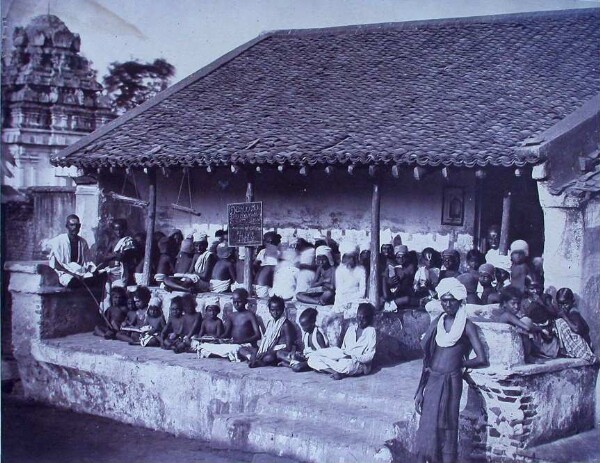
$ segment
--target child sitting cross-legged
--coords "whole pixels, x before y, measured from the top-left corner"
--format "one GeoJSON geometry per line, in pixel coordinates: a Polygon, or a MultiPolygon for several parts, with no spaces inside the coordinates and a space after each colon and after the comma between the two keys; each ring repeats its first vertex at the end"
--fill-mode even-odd
{"type": "Polygon", "coordinates": [[[238,288],[233,291],[232,300],[233,305],[236,311],[229,316],[224,324],[225,330],[218,343],[206,342],[202,342],[197,345],[196,349],[200,358],[207,358],[211,356],[228,358],[230,361],[237,362],[241,361],[241,358],[248,358],[256,347],[257,341],[261,338],[261,334],[257,318],[255,314],[246,308],[248,300],[248,292],[243,288],[238,288]]]}
{"type": "Polygon", "coordinates": [[[376,331],[373,324],[375,309],[371,303],[360,303],[356,314],[357,326],[351,326],[346,331],[341,348],[331,347],[317,350],[309,355],[308,362],[309,367],[315,370],[330,373],[333,379],[338,380],[348,376],[364,375],[370,373],[376,349],[376,331]]]}
{"type": "Polygon", "coordinates": [[[282,352],[288,354],[294,350],[294,346],[295,332],[293,324],[285,317],[285,303],[282,297],[276,296],[271,296],[268,301],[269,311],[272,318],[267,323],[264,335],[258,348],[246,348],[239,353],[249,359],[249,368],[276,365],[278,360],[278,352],[282,352]]]}
{"type": "Polygon", "coordinates": [[[177,346],[177,344],[183,341],[184,333],[183,304],[183,298],[179,296],[175,296],[171,301],[168,321],[161,333],[161,346],[163,349],[172,350],[177,346]]]}
{"type": "Polygon", "coordinates": [[[128,312],[125,320],[121,325],[119,332],[116,333],[116,339],[135,345],[139,345],[141,334],[141,328],[146,325],[146,320],[148,308],[148,304],[151,298],[151,292],[146,286],[138,286],[136,290],[133,293],[132,301],[133,305],[128,312]]]}
{"type": "Polygon", "coordinates": [[[162,301],[158,298],[151,298],[150,303],[149,301],[145,325],[141,327],[140,345],[143,347],[160,347],[160,336],[165,324],[162,309],[162,301]]]}
{"type": "Polygon", "coordinates": [[[311,370],[308,364],[308,358],[311,353],[329,346],[327,339],[318,327],[316,327],[316,322],[318,313],[315,308],[306,308],[299,317],[299,323],[302,329],[302,338],[304,349],[301,353],[297,352],[295,348],[290,352],[283,350],[277,352],[277,357],[280,361],[279,365],[290,367],[293,371],[298,372],[311,370]]]}
{"type": "Polygon", "coordinates": [[[183,323],[183,337],[181,341],[177,342],[173,348],[174,353],[182,353],[190,350],[192,338],[199,333],[202,322],[202,314],[196,311],[197,302],[194,295],[190,294],[183,295],[181,300],[183,313],[182,317],[183,323]]]}
{"type": "Polygon", "coordinates": [[[116,286],[111,288],[110,295],[111,305],[104,313],[104,318],[105,324],[96,326],[94,330],[94,335],[103,337],[106,339],[115,339],[115,336],[126,317],[128,312],[127,299],[125,288],[116,286]]]}

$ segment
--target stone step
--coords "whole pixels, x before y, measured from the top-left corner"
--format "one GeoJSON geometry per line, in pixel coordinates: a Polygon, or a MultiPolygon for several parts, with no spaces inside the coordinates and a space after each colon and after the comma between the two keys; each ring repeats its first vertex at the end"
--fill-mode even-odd
{"type": "Polygon", "coordinates": [[[285,419],[246,413],[216,416],[213,424],[212,433],[212,441],[228,442],[236,448],[250,450],[259,449],[264,452],[308,462],[346,463],[353,462],[391,461],[391,452],[382,445],[376,445],[366,440],[363,431],[331,426],[324,427],[309,420],[301,420],[285,419]]]}
{"type": "Polygon", "coordinates": [[[398,435],[398,430],[407,428],[406,423],[413,421],[414,409],[412,401],[402,406],[382,407],[377,403],[368,405],[348,402],[343,405],[335,402],[314,398],[302,400],[294,396],[282,396],[275,400],[265,397],[258,400],[255,413],[262,416],[286,418],[292,420],[310,422],[325,429],[342,423],[345,428],[355,429],[363,432],[366,440],[375,444],[382,444],[388,440],[403,437],[398,435]]]}

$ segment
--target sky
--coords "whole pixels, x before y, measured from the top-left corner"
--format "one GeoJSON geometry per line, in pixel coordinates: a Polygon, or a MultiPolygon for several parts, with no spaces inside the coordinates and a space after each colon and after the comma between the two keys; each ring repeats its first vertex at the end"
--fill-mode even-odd
{"type": "Polygon", "coordinates": [[[71,30],[81,36],[81,52],[92,62],[100,77],[106,74],[109,62],[133,60],[152,61],[157,58],[164,58],[177,68],[174,82],[180,80],[240,45],[269,30],[325,27],[356,24],[379,23],[438,18],[458,17],[573,8],[600,7],[600,0],[2,0],[4,46],[9,49],[14,26],[24,26],[35,16],[49,13],[58,16],[71,30]]]}

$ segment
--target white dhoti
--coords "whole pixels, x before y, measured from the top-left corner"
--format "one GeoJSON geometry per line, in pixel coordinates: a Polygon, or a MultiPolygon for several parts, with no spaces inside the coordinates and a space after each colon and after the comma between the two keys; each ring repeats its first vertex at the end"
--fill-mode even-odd
{"type": "Polygon", "coordinates": [[[237,344],[223,344],[203,343],[199,343],[196,347],[199,358],[207,358],[211,355],[226,358],[233,362],[241,362],[237,354],[242,347],[251,347],[251,343],[237,344]]]}
{"type": "Polygon", "coordinates": [[[259,285],[253,285],[256,296],[260,298],[269,298],[269,292],[271,288],[269,286],[259,285]]]}
{"type": "Polygon", "coordinates": [[[209,283],[209,290],[212,292],[222,293],[227,292],[230,290],[231,286],[231,280],[223,280],[211,279],[209,283]]]}
{"type": "Polygon", "coordinates": [[[348,357],[344,354],[343,350],[337,347],[330,347],[317,350],[308,355],[308,364],[311,369],[318,371],[323,371],[329,369],[342,374],[349,375],[366,374],[367,372],[364,365],[352,358],[348,357]]]}

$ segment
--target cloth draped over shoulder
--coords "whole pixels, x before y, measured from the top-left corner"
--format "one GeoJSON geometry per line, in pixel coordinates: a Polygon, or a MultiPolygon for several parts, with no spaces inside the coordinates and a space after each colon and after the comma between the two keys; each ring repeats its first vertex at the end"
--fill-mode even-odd
{"type": "Polygon", "coordinates": [[[365,268],[359,265],[351,269],[350,269],[344,265],[339,265],[335,271],[335,280],[336,292],[334,305],[338,306],[356,302],[365,297],[366,289],[366,273],[365,268]]]}
{"type": "Polygon", "coordinates": [[[590,363],[595,363],[597,359],[590,347],[584,339],[584,338],[573,331],[569,326],[566,321],[561,318],[555,319],[555,329],[557,333],[561,348],[566,356],[573,358],[581,358],[590,363]]]}
{"type": "Polygon", "coordinates": [[[304,348],[303,353],[305,357],[306,357],[319,349],[318,338],[318,333],[320,333],[325,343],[325,347],[328,347],[329,345],[327,337],[322,333],[318,327],[315,327],[312,333],[304,332],[303,331],[302,340],[304,348]],[[311,347],[311,343],[313,347],[315,348],[311,347]]]}
{"type": "Polygon", "coordinates": [[[59,277],[60,284],[66,287],[74,277],[68,273],[60,270],[58,267],[63,267],[75,274],[80,276],[84,276],[86,272],[95,270],[96,266],[91,260],[89,246],[84,238],[77,236],[78,244],[78,257],[76,262],[71,262],[71,246],[68,234],[64,233],[57,236],[49,241],[50,249],[49,264],[51,268],[55,269],[59,277]]]}
{"type": "Polygon", "coordinates": [[[258,354],[262,354],[274,348],[280,336],[282,328],[286,320],[285,316],[281,316],[278,320],[270,319],[267,323],[267,325],[258,350],[258,354]]]}

